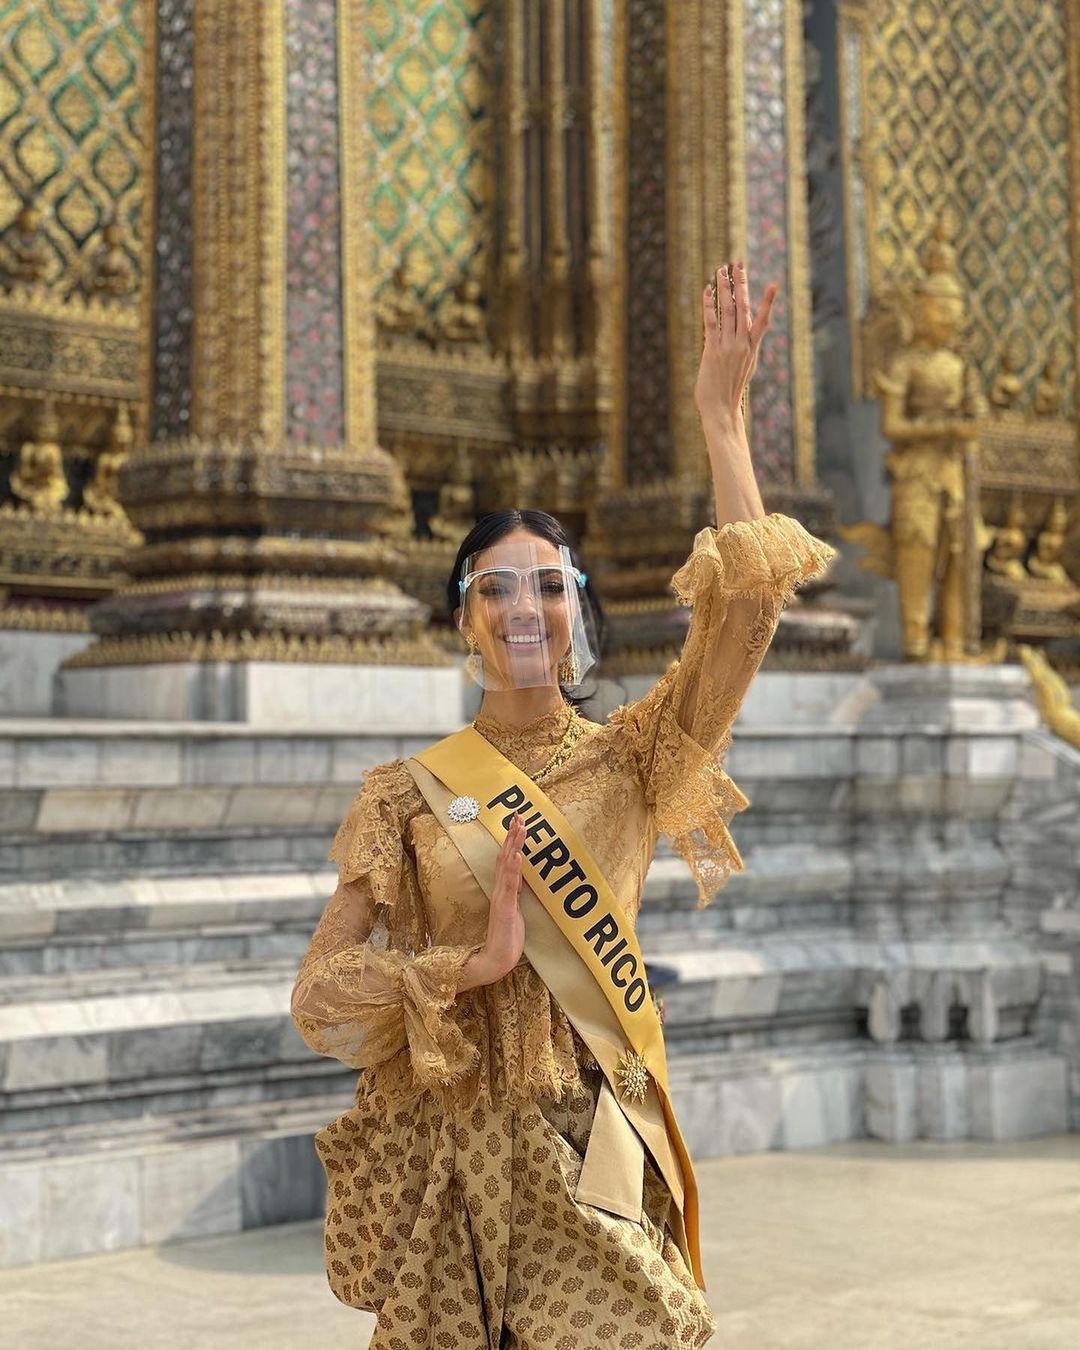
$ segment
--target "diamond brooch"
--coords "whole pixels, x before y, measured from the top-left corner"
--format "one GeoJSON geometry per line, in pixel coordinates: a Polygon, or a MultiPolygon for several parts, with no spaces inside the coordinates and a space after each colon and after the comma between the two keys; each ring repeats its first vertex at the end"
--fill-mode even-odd
{"type": "Polygon", "coordinates": [[[461,795],[452,799],[447,808],[447,816],[455,823],[465,823],[476,819],[480,811],[480,803],[473,796],[461,795]]]}
{"type": "Polygon", "coordinates": [[[618,1061],[614,1070],[620,1095],[626,1100],[639,1104],[644,1104],[648,1085],[649,1073],[645,1058],[631,1049],[623,1052],[618,1061]]]}

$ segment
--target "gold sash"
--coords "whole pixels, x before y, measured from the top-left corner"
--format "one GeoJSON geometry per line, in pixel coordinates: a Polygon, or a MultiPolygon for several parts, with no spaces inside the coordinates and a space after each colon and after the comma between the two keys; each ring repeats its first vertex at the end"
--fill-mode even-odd
{"type": "Polygon", "coordinates": [[[576,1198],[638,1221],[641,1213],[644,1143],[669,1187],[676,1209],[668,1222],[699,1287],[704,1289],[699,1250],[697,1185],[670,1099],[662,1031],[645,977],[645,967],[634,929],[580,835],[539,787],[470,726],[446,738],[405,762],[423,795],[488,897],[493,893],[497,855],[512,814],[520,810],[526,825],[521,908],[526,927],[525,954],[603,1069],[605,1077],[576,1194],[576,1198]],[[627,1046],[645,1056],[650,1072],[644,1103],[629,1100],[614,1090],[616,1062],[627,1046]],[[446,813],[451,799],[462,794],[476,798],[480,809],[475,819],[457,823],[446,813]],[[594,978],[583,981],[581,967],[564,960],[567,940],[594,978]]]}

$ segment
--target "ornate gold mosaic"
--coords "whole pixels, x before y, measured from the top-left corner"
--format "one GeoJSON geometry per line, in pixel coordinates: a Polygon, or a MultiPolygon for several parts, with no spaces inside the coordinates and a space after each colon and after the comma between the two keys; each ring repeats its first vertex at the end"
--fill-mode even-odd
{"type": "Polygon", "coordinates": [[[9,246],[14,223],[25,199],[39,210],[47,260],[43,280],[50,287],[60,283],[65,292],[79,288],[91,274],[102,245],[102,230],[114,212],[121,226],[120,241],[135,285],[142,266],[136,236],[143,205],[143,105],[140,74],[144,59],[144,6],[136,0],[105,4],[90,0],[51,0],[50,4],[0,0],[0,241],[9,246]]]}
{"type": "Polygon", "coordinates": [[[841,55],[848,160],[847,183],[854,313],[862,320],[887,280],[918,274],[917,261],[938,220],[942,218],[955,244],[962,283],[970,298],[972,354],[990,385],[1008,348],[1022,383],[1031,389],[1056,348],[1066,411],[1073,406],[1073,270],[1070,255],[1069,117],[1067,37],[1070,0],[921,0],[906,6],[876,0],[846,0],[841,55]]]}
{"type": "Polygon", "coordinates": [[[369,53],[368,103],[372,145],[371,216],[374,237],[376,294],[403,268],[402,281],[432,309],[467,274],[485,284],[490,234],[492,111],[491,53],[493,20],[491,0],[371,0],[367,18],[369,53]]]}

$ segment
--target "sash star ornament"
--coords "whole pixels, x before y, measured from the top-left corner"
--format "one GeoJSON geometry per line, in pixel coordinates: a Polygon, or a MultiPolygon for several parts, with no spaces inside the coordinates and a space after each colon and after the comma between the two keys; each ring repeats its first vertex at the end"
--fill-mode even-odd
{"type": "Polygon", "coordinates": [[[614,1069],[620,1094],[624,1099],[642,1105],[646,1097],[649,1075],[648,1067],[644,1057],[631,1049],[623,1052],[614,1069]]]}
{"type": "Polygon", "coordinates": [[[468,795],[460,795],[453,798],[446,808],[448,817],[455,823],[466,823],[478,818],[480,810],[480,803],[476,798],[468,795]]]}

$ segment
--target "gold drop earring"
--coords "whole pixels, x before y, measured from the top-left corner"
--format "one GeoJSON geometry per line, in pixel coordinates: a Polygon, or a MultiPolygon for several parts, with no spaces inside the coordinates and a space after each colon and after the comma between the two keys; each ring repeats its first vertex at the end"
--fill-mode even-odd
{"type": "Polygon", "coordinates": [[[465,663],[466,672],[475,682],[480,683],[480,679],[482,664],[482,658],[479,653],[479,647],[474,634],[469,631],[467,638],[469,653],[465,663]]]}
{"type": "Polygon", "coordinates": [[[572,654],[568,653],[558,662],[557,673],[559,683],[572,688],[578,683],[579,677],[576,661],[572,654]]]}

